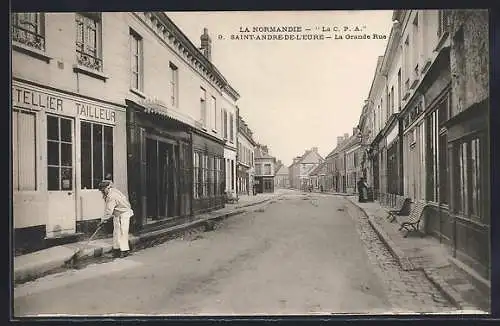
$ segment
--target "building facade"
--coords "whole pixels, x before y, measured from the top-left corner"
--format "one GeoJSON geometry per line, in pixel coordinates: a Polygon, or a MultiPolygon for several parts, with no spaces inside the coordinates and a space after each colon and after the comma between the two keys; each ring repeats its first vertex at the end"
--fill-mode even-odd
{"type": "Polygon", "coordinates": [[[425,211],[424,230],[450,247],[454,257],[471,267],[488,280],[490,276],[489,213],[489,134],[488,109],[489,93],[488,14],[487,10],[396,10],[393,15],[394,23],[384,56],[379,58],[368,100],[360,118],[362,144],[370,143],[367,152],[371,160],[373,186],[381,201],[388,195],[399,195],[410,198],[415,202],[424,200],[428,205],[425,211]],[[374,121],[367,122],[371,115],[374,121]],[[371,124],[373,131],[368,130],[371,124]]]}
{"type": "Polygon", "coordinates": [[[237,186],[238,194],[247,195],[253,192],[253,186],[255,170],[254,154],[256,143],[253,139],[253,133],[241,116],[238,116],[238,153],[237,176],[237,186]]]}
{"type": "Polygon", "coordinates": [[[290,188],[289,175],[289,168],[282,164],[280,164],[276,170],[275,175],[275,188],[279,188],[283,189],[290,188]]]}
{"type": "MultiPolygon", "coordinates": [[[[135,215],[131,222],[131,232],[167,225],[174,219],[224,206],[225,143],[222,136],[221,109],[233,107],[239,96],[210,61],[210,46],[202,40],[202,51],[192,43],[165,14],[148,12],[107,13],[21,13],[12,15],[13,117],[13,143],[14,223],[19,246],[23,246],[30,239],[37,239],[41,247],[44,238],[51,239],[73,236],[87,231],[100,221],[104,203],[96,185],[103,179],[111,179],[116,187],[129,196],[135,215]]],[[[234,132],[232,148],[236,149],[236,136],[234,132]]]]}
{"type": "Polygon", "coordinates": [[[227,159],[235,156],[236,138],[234,133],[228,144],[224,139],[224,110],[234,111],[235,103],[239,96],[212,63],[210,38],[205,28],[201,37],[201,48],[196,47],[165,14],[160,12],[129,13],[128,19],[123,22],[122,29],[128,30],[122,41],[129,46],[130,80],[128,106],[128,164],[129,194],[135,213],[134,230],[146,230],[166,225],[177,218],[224,207],[225,176],[227,172],[227,159]]]}
{"type": "Polygon", "coordinates": [[[254,155],[255,165],[254,185],[256,193],[270,193],[274,192],[274,185],[275,169],[276,159],[272,156],[269,153],[267,145],[256,144],[254,155]]]}
{"type": "Polygon", "coordinates": [[[449,160],[447,181],[450,185],[447,189],[448,211],[455,225],[453,236],[454,256],[473,268],[487,279],[491,279],[490,215],[491,181],[490,175],[489,70],[489,16],[487,10],[454,10],[444,15],[449,17],[448,23],[450,42],[450,66],[452,78],[451,89],[451,105],[449,105],[449,119],[444,123],[448,152],[445,154],[449,160]]]}
{"type": "Polygon", "coordinates": [[[312,185],[309,175],[310,172],[324,160],[318,152],[318,147],[314,147],[309,150],[306,150],[303,155],[298,157],[294,158],[291,168],[290,167],[291,173],[290,178],[293,188],[303,190],[307,190],[310,185],[312,185]]]}
{"type": "Polygon", "coordinates": [[[43,248],[47,242],[58,239],[72,237],[87,230],[90,224],[99,222],[103,210],[103,199],[96,185],[105,177],[112,178],[116,187],[127,194],[127,175],[126,116],[125,99],[129,92],[128,62],[117,58],[126,57],[120,40],[107,31],[114,30],[128,14],[26,13],[13,13],[11,34],[12,50],[12,139],[13,218],[15,249],[31,248],[43,248]],[[88,37],[94,26],[99,26],[100,36],[98,44],[88,37]]]}

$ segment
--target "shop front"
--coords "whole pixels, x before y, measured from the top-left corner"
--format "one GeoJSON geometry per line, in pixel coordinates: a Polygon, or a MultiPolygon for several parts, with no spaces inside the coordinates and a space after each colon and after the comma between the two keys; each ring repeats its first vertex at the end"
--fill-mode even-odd
{"type": "Polygon", "coordinates": [[[192,187],[193,183],[192,164],[192,139],[189,125],[170,117],[166,109],[145,103],[138,103],[127,100],[127,130],[129,194],[131,204],[135,214],[131,224],[131,229],[134,233],[173,225],[179,223],[192,214],[192,187]]]}
{"type": "Polygon", "coordinates": [[[237,172],[237,176],[238,194],[243,195],[248,195],[250,192],[250,180],[249,167],[246,166],[241,164],[238,164],[237,172]]]}
{"type": "Polygon", "coordinates": [[[108,178],[113,180],[117,188],[123,191],[127,189],[126,158],[126,143],[120,140],[125,138],[125,109],[121,106],[90,99],[65,92],[46,88],[18,81],[13,81],[12,90],[12,128],[12,145],[13,209],[16,247],[22,248],[35,247],[41,248],[50,242],[87,232],[90,224],[95,224],[103,214],[104,202],[97,186],[102,179],[108,178]]]}
{"type": "Polygon", "coordinates": [[[491,223],[490,212],[490,194],[491,194],[489,121],[489,98],[473,105],[466,110],[448,120],[445,124],[448,131],[448,156],[450,160],[450,183],[451,187],[449,192],[450,206],[450,214],[453,220],[453,253],[455,257],[474,269],[482,276],[487,279],[491,279],[490,227],[491,223]]]}
{"type": "Polygon", "coordinates": [[[214,137],[211,137],[196,130],[192,133],[194,162],[193,168],[194,176],[194,189],[193,212],[197,214],[225,207],[225,198],[224,193],[225,189],[226,169],[226,165],[231,166],[230,180],[234,180],[234,160],[225,161],[224,154],[224,146],[222,141],[214,137]],[[229,161],[231,161],[230,165],[224,163],[229,161]]]}
{"type": "MultiPolygon", "coordinates": [[[[273,193],[274,191],[274,177],[258,176],[254,177],[256,189],[256,193],[273,193]]],[[[308,186],[303,186],[306,187],[308,186]]]]}

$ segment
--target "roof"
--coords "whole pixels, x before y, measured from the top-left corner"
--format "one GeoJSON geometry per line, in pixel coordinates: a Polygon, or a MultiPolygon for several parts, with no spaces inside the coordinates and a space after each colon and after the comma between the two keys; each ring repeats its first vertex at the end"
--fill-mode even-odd
{"type": "Polygon", "coordinates": [[[281,165],[277,171],[276,171],[275,175],[287,175],[289,174],[288,167],[284,166],[286,165],[281,165]]]}
{"type": "MultiPolygon", "coordinates": [[[[310,154],[314,151],[311,149],[310,150],[306,150],[303,155],[295,157],[298,158],[298,159],[295,164],[298,164],[303,162],[303,160],[307,158],[309,154],[310,154]]],[[[324,160],[319,153],[316,152],[317,156],[319,157],[320,161],[322,161],[324,160]]],[[[290,167],[294,165],[294,163],[292,163],[292,165],[290,167]]]]}
{"type": "Polygon", "coordinates": [[[255,149],[254,159],[274,159],[276,158],[272,156],[264,152],[263,152],[261,148],[257,146],[255,149]]]}
{"type": "Polygon", "coordinates": [[[326,161],[325,161],[317,165],[312,171],[310,171],[309,175],[317,175],[321,173],[325,173],[327,171],[324,171],[326,166],[326,161]]]}

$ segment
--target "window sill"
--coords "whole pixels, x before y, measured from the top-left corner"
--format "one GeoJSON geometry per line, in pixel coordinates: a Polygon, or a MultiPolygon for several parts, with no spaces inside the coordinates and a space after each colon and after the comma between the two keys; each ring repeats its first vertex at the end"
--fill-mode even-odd
{"type": "Polygon", "coordinates": [[[82,73],[94,78],[99,79],[105,81],[110,78],[109,77],[109,76],[103,73],[96,70],[93,70],[81,65],[75,64],[77,65],[73,65],[73,71],[76,73],[82,73]]]}
{"type": "Polygon", "coordinates": [[[130,92],[144,99],[146,98],[146,95],[142,92],[139,90],[135,88],[129,88],[130,92]]]}
{"type": "Polygon", "coordinates": [[[219,132],[217,130],[213,129],[212,128],[212,132],[217,134],[219,132]]]}
{"type": "Polygon", "coordinates": [[[54,58],[47,56],[45,52],[25,45],[24,44],[13,41],[12,44],[12,48],[17,51],[24,54],[28,55],[37,59],[39,59],[48,63],[54,58]]]}

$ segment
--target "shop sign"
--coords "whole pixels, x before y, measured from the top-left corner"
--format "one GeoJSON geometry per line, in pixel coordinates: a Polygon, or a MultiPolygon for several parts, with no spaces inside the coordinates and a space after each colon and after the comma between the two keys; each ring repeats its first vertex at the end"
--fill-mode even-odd
{"type": "Polygon", "coordinates": [[[114,110],[97,105],[83,99],[76,100],[59,94],[53,94],[18,86],[12,86],[12,98],[14,107],[23,108],[35,111],[41,111],[50,112],[70,116],[78,116],[82,119],[113,124],[116,122],[116,114],[114,110]]]}

